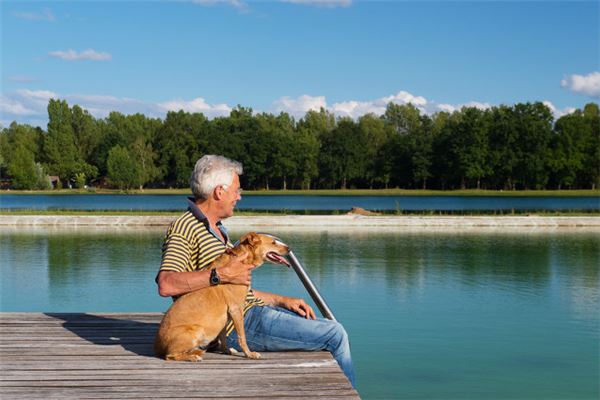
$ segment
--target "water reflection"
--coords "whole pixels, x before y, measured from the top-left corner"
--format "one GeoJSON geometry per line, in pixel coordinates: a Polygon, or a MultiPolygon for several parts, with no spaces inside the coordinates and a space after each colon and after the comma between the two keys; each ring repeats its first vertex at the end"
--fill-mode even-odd
{"type": "MultiPolygon", "coordinates": [[[[365,398],[598,398],[599,351],[600,237],[597,231],[574,230],[518,231],[494,230],[408,230],[401,232],[382,232],[367,229],[354,232],[324,230],[314,233],[281,229],[271,232],[290,244],[333,310],[350,334],[357,369],[359,390],[365,398]]],[[[154,280],[159,263],[164,228],[115,229],[114,228],[0,228],[1,311],[84,312],[164,311],[170,302],[157,296],[154,280]]],[[[306,293],[292,271],[280,266],[264,266],[253,274],[253,284],[260,289],[306,297],[306,293]]],[[[247,231],[237,229],[230,232],[236,238],[247,231]]]]}

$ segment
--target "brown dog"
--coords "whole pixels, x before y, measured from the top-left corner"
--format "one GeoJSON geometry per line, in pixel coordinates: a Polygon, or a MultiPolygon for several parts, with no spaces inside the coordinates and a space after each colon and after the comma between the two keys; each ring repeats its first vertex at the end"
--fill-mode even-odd
{"type": "MultiPolygon", "coordinates": [[[[260,354],[249,350],[245,337],[243,318],[243,312],[248,285],[220,284],[191,292],[177,299],[171,306],[162,319],[155,341],[154,348],[157,356],[176,361],[200,361],[208,346],[215,338],[219,337],[220,346],[222,351],[227,352],[225,327],[227,323],[228,317],[232,319],[238,338],[240,346],[247,357],[255,359],[260,358],[260,354]]],[[[282,256],[288,254],[289,250],[287,246],[270,236],[256,233],[248,233],[241,238],[240,244],[222,254],[210,265],[211,269],[224,265],[233,257],[250,253],[243,263],[259,266],[266,261],[281,264],[290,265],[282,256]]]]}

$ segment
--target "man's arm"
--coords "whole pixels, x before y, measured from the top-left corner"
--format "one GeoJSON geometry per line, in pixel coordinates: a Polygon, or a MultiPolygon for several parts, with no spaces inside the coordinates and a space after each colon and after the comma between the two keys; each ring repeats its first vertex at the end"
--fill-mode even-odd
{"type": "Polygon", "coordinates": [[[302,298],[294,298],[257,290],[253,288],[253,291],[257,297],[261,299],[267,305],[276,306],[284,308],[294,312],[308,319],[315,319],[316,317],[312,307],[306,303],[302,298]]]}
{"type": "MultiPolygon", "coordinates": [[[[178,296],[196,290],[208,287],[210,286],[210,269],[205,270],[189,272],[161,271],[157,277],[158,291],[161,296],[178,296]]],[[[244,264],[243,262],[248,254],[237,257],[233,257],[229,263],[216,269],[222,283],[241,284],[249,286],[251,282],[251,271],[255,266],[251,264],[244,264]]]]}

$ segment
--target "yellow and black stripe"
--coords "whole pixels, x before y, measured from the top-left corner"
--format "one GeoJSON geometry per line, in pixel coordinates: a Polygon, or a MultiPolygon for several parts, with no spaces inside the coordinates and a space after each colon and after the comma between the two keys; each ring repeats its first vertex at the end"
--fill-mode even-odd
{"type": "MultiPolygon", "coordinates": [[[[199,271],[209,268],[210,264],[229,247],[233,247],[226,230],[219,221],[217,225],[227,242],[223,242],[210,228],[208,220],[190,198],[188,211],[172,223],[168,229],[163,244],[160,271],[186,272],[199,271]]],[[[255,296],[251,288],[247,294],[244,310],[244,314],[252,307],[258,305],[263,306],[264,302],[255,296]]],[[[227,327],[227,336],[233,331],[233,322],[229,321],[227,327]]]]}

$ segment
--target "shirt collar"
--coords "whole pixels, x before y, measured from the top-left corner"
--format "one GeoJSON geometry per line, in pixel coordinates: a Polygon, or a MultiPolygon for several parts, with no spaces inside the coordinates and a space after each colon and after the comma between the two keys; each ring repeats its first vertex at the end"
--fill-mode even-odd
{"type": "MultiPolygon", "coordinates": [[[[188,209],[194,216],[198,221],[206,225],[206,226],[211,231],[210,224],[208,219],[197,205],[196,206],[195,200],[192,196],[187,198],[188,204],[188,209]]],[[[216,224],[219,229],[225,238],[227,244],[229,241],[228,232],[226,228],[222,224],[220,220],[216,224]]]]}

